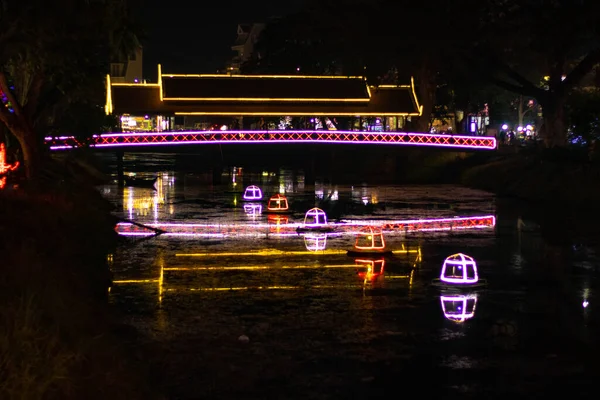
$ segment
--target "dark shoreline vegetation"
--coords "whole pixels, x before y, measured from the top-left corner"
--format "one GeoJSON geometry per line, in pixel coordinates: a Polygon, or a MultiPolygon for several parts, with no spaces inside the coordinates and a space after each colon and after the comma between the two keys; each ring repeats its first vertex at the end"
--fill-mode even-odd
{"type": "Polygon", "coordinates": [[[3,328],[0,332],[0,399],[149,399],[158,398],[149,385],[148,368],[141,363],[136,354],[143,345],[133,330],[119,323],[113,311],[108,308],[107,295],[111,277],[106,258],[115,246],[117,237],[114,229],[115,219],[110,215],[111,207],[92,185],[63,180],[48,187],[24,187],[19,189],[0,191],[0,240],[3,258],[0,279],[0,324],[3,328]]]}

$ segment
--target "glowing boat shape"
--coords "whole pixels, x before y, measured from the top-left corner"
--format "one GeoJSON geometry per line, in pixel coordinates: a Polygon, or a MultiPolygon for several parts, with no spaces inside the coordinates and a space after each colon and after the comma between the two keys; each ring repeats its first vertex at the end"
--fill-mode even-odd
{"type": "Polygon", "coordinates": [[[469,294],[467,295],[462,295],[440,296],[441,305],[445,318],[454,322],[463,322],[474,317],[477,301],[477,294],[469,294]]]}
{"type": "Polygon", "coordinates": [[[480,279],[478,275],[477,265],[474,259],[471,257],[462,253],[457,253],[446,258],[443,264],[440,277],[433,280],[432,284],[436,286],[459,288],[466,287],[474,287],[485,286],[487,283],[485,279],[480,279]]]}
{"type": "Polygon", "coordinates": [[[316,207],[311,209],[306,212],[303,225],[297,228],[297,232],[330,232],[334,230],[334,226],[328,225],[326,213],[321,209],[316,207]]]}
{"type": "Polygon", "coordinates": [[[277,194],[270,198],[267,204],[267,212],[272,213],[285,213],[289,212],[289,207],[287,198],[283,195],[277,194]]]}
{"type": "Polygon", "coordinates": [[[379,256],[392,255],[393,253],[387,249],[382,230],[379,228],[369,226],[361,229],[357,234],[355,244],[353,250],[349,250],[347,254],[351,256],[379,256]]]}
{"type": "Polygon", "coordinates": [[[252,185],[251,185],[246,188],[244,193],[243,196],[243,200],[248,201],[258,201],[262,200],[263,195],[261,190],[258,186],[252,185]]]}

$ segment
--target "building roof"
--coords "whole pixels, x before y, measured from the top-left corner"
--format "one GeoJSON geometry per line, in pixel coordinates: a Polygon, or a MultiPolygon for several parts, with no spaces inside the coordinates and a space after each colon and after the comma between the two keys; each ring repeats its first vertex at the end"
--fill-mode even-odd
{"type": "Polygon", "coordinates": [[[299,115],[308,116],[312,115],[351,116],[420,115],[421,108],[416,97],[413,84],[397,86],[369,86],[363,77],[315,76],[252,76],[230,75],[173,75],[159,73],[159,84],[125,84],[111,83],[107,96],[107,110],[119,114],[143,115],[148,114],[179,115],[279,115],[299,115]]]}
{"type": "Polygon", "coordinates": [[[252,99],[261,99],[257,101],[297,101],[301,102],[310,101],[323,101],[327,99],[344,102],[349,101],[369,101],[370,95],[363,77],[312,77],[284,76],[221,75],[162,75],[163,100],[189,100],[220,101],[252,99]]]}

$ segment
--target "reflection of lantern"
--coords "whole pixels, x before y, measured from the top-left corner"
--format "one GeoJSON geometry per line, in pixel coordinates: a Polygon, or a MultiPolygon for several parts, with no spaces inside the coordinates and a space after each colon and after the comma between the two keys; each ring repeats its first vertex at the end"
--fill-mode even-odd
{"type": "Polygon", "coordinates": [[[472,284],[477,283],[479,279],[477,271],[477,266],[475,260],[471,257],[461,253],[457,253],[446,258],[442,267],[440,278],[441,281],[454,284],[472,284]]]}
{"type": "Polygon", "coordinates": [[[358,273],[358,276],[365,281],[369,281],[372,282],[376,280],[384,274],[385,261],[382,257],[381,259],[372,260],[364,259],[356,259],[355,262],[358,266],[367,268],[367,270],[363,272],[362,271],[358,273]]]}
{"type": "Polygon", "coordinates": [[[245,204],[244,206],[244,210],[246,214],[250,216],[254,216],[258,215],[262,213],[262,205],[260,204],[245,204]]]}
{"type": "Polygon", "coordinates": [[[306,212],[304,222],[304,227],[318,227],[327,225],[327,218],[326,214],[322,209],[318,208],[312,208],[306,212]]]}
{"type": "Polygon", "coordinates": [[[261,200],[262,198],[262,192],[261,190],[258,186],[252,185],[246,188],[243,196],[244,200],[261,200]]]}
{"type": "Polygon", "coordinates": [[[286,224],[289,222],[289,218],[287,216],[277,215],[268,215],[267,219],[268,223],[273,224],[286,224]]]}
{"type": "Polygon", "coordinates": [[[326,249],[327,239],[327,234],[305,234],[304,237],[305,246],[308,251],[318,251],[326,249]]]}
{"type": "Polygon", "coordinates": [[[440,296],[440,299],[443,313],[446,318],[452,321],[458,322],[462,322],[473,317],[475,313],[477,298],[477,294],[471,294],[467,295],[440,296]]]}
{"type": "Polygon", "coordinates": [[[357,235],[354,247],[356,251],[383,251],[385,248],[385,243],[381,229],[372,227],[367,227],[360,230],[357,235]]]}
{"type": "Polygon", "coordinates": [[[280,194],[276,194],[269,199],[267,206],[267,210],[271,212],[274,212],[287,211],[289,207],[288,206],[288,201],[286,197],[280,194]]]}

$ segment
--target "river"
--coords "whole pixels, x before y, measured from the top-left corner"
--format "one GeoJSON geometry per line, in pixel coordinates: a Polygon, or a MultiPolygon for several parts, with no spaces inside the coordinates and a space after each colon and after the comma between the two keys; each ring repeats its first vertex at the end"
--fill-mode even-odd
{"type": "Polygon", "coordinates": [[[117,215],[167,231],[161,235],[124,223],[117,228],[123,235],[119,249],[110,257],[114,280],[109,302],[144,338],[161,349],[159,383],[171,399],[324,399],[353,397],[386,398],[411,394],[468,397],[538,396],[565,392],[577,397],[591,392],[598,376],[593,357],[598,330],[596,254],[593,248],[573,243],[567,250],[546,244],[536,223],[519,218],[519,212],[499,213],[493,194],[451,185],[421,186],[379,186],[358,182],[355,186],[326,183],[304,184],[302,171],[282,170],[247,172],[241,167],[224,170],[221,185],[213,185],[211,174],[160,172],[155,188],[104,186],[101,193],[117,206],[117,215]],[[461,252],[475,259],[480,278],[488,285],[453,292],[432,285],[447,256],[461,252]],[[389,258],[350,257],[345,252],[353,248],[357,230],[346,226],[366,221],[382,227],[387,248],[396,252],[389,258]],[[327,213],[328,222],[342,228],[327,234],[297,234],[295,227],[304,221],[305,211],[318,206],[327,213]],[[272,215],[266,209],[268,197],[279,193],[288,197],[290,213],[272,215]],[[263,192],[263,201],[245,202],[242,194],[248,185],[257,185],[263,192]]]}

